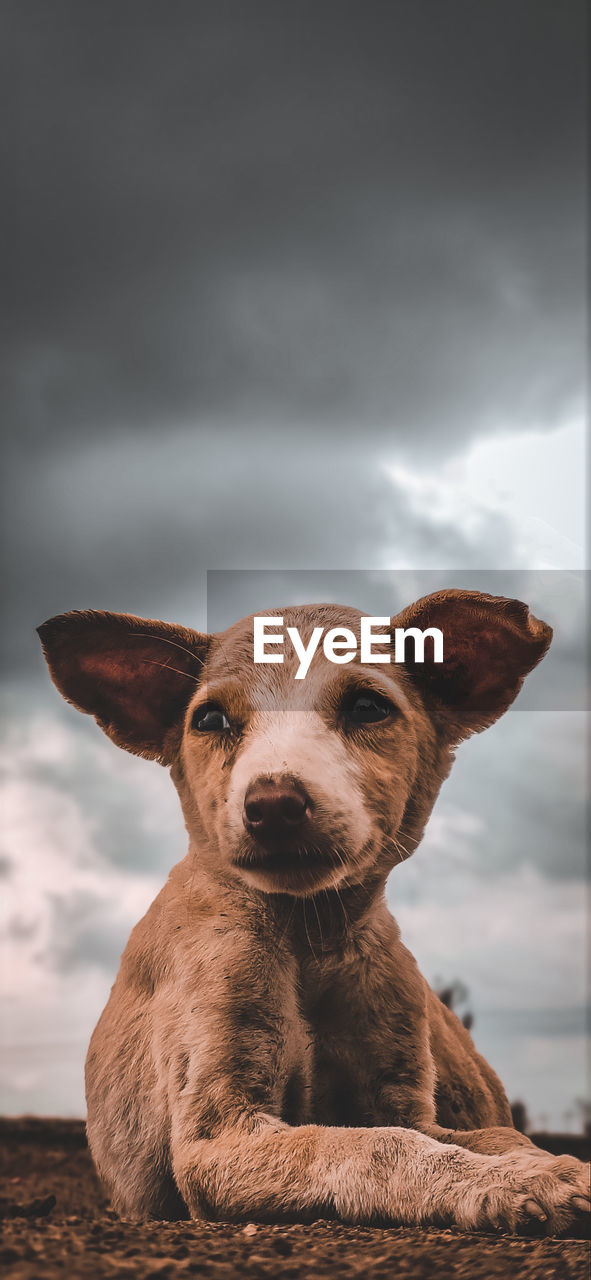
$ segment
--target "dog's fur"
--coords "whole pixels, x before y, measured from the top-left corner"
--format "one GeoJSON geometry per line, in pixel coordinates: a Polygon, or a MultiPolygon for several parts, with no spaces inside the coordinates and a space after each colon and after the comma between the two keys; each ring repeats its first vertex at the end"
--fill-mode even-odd
{"type": "MultiPolygon", "coordinates": [[[[279,1219],[335,1216],[350,1222],[449,1223],[463,1227],[562,1230],[589,1207],[587,1168],[574,1159],[549,1157],[514,1130],[502,1086],[454,1014],[442,1004],[423,979],[385,904],[384,885],[393,866],[415,851],[459,740],[494,723],[516,697],[524,677],[546,652],[552,633],[519,602],[451,590],[425,598],[393,620],[393,626],[441,627],[444,635],[444,663],[362,666],[358,659],[335,668],[318,653],[304,682],[294,682],[294,664],[254,666],[251,618],[213,636],[125,615],[90,612],[64,614],[39,628],[45,654],[57,689],[80,710],[92,714],[114,743],[171,767],[189,834],[189,850],[130,937],[109,1001],[92,1038],[86,1066],[89,1141],[94,1160],[116,1208],[125,1215],[279,1219]],[[306,821],[270,848],[245,821],[245,794],[262,779],[267,787],[295,788],[306,797],[306,821]],[[392,712],[378,723],[351,724],[345,712],[358,690],[386,696],[392,712]],[[206,703],[222,708],[231,727],[205,733],[195,728],[195,709],[206,703]]],[[[313,625],[359,627],[359,612],[328,605],[285,609],[283,618],[306,638],[313,625]]]]}

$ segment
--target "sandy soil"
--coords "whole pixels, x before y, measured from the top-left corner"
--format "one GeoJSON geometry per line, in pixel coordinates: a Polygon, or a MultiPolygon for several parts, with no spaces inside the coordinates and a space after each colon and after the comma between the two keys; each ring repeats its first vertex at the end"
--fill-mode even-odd
{"type": "Polygon", "coordinates": [[[209,1280],[230,1280],[234,1277],[278,1277],[296,1280],[367,1277],[409,1280],[449,1280],[514,1280],[587,1280],[589,1273],[589,1244],[583,1240],[529,1239],[465,1234],[444,1230],[353,1228],[323,1221],[308,1225],[273,1226],[191,1222],[136,1224],[122,1222],[109,1208],[96,1181],[80,1121],[0,1121],[3,1169],[0,1208],[3,1219],[0,1267],[13,1280],[58,1277],[163,1277],[201,1276],[209,1280]]]}

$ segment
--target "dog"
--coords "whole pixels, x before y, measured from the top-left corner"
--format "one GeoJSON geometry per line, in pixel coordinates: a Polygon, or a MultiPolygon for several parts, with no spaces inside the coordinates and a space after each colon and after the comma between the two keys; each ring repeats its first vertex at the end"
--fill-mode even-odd
{"type": "MultiPolygon", "coordinates": [[[[519,601],[452,589],[423,598],[393,619],[395,628],[441,628],[445,645],[444,663],[408,659],[395,665],[362,664],[356,654],[336,666],[317,652],[304,681],[294,682],[295,653],[281,665],[255,666],[252,651],[252,617],[212,636],[163,622],[107,612],[72,612],[48,620],[38,631],[56,688],[78,709],[93,716],[114,744],[168,767],[180,797],[190,847],[129,939],[111,995],[92,1037],[86,1062],[87,1132],[94,1163],[118,1213],[126,1217],[298,1220],[333,1217],[349,1223],[433,1224],[480,1230],[564,1232],[590,1210],[588,1166],[570,1157],[550,1157],[513,1128],[503,1087],[456,1016],[430,990],[385,903],[385,882],[393,867],[415,851],[460,741],[492,724],[513,703],[525,677],[548,650],[552,632],[519,601]]],[[[361,613],[327,603],[275,611],[305,639],[316,624],[359,632],[361,613]]]]}

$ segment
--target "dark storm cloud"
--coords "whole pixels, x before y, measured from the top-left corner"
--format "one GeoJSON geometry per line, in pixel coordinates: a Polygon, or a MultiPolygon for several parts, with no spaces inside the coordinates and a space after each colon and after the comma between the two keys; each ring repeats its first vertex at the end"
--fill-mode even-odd
{"type": "Polygon", "coordinates": [[[580,380],[581,247],[583,238],[581,64],[582,8],[516,0],[476,6],[467,0],[438,3],[142,3],[29,3],[8,6],[8,80],[13,88],[12,143],[13,284],[7,361],[10,398],[5,420],[14,453],[6,487],[8,614],[3,635],[13,661],[29,663],[37,653],[33,628],[46,615],[84,604],[168,615],[178,597],[186,621],[199,623],[206,566],[375,565],[395,546],[408,557],[467,567],[512,563],[513,529],[501,514],[487,513],[474,536],[411,505],[407,494],[378,471],[384,455],[450,452],[489,430],[558,423],[577,397],[580,380]]]}
{"type": "Polygon", "coordinates": [[[363,3],[134,3],[85,6],[58,1],[50,6],[32,2],[11,6],[9,69],[13,88],[13,296],[8,363],[12,394],[9,421],[20,437],[54,453],[96,434],[189,421],[208,444],[205,422],[216,413],[270,444],[273,431],[361,428],[416,449],[438,438],[444,447],[487,428],[554,424],[576,398],[582,363],[583,117],[583,5],[527,0],[363,3]]]}
{"type": "Polygon", "coordinates": [[[96,607],[171,618],[176,607],[187,625],[206,626],[205,569],[226,566],[281,569],[321,563],[339,568],[380,563],[388,548],[404,548],[407,558],[436,553],[438,562],[464,566],[511,562],[511,529],[502,516],[485,518],[478,536],[470,542],[452,522],[442,523],[410,510],[406,494],[377,470],[376,460],[360,441],[336,453],[319,435],[312,456],[295,439],[292,449],[280,440],[268,449],[255,440],[237,440],[214,432],[203,455],[191,431],[138,440],[132,436],[107,444],[99,441],[64,458],[49,458],[41,469],[24,457],[14,468],[15,483],[6,495],[5,508],[17,554],[7,560],[5,578],[12,604],[1,635],[7,663],[20,668],[38,662],[39,648],[34,629],[46,617],[71,608],[96,607]]]}

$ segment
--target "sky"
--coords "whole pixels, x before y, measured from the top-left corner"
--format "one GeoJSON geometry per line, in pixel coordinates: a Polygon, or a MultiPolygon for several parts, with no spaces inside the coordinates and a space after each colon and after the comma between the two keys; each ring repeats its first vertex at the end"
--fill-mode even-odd
{"type": "Polygon", "coordinates": [[[3,0],[0,10],[10,107],[7,150],[9,319],[3,348],[5,614],[2,627],[5,788],[2,855],[6,922],[3,1111],[83,1114],[83,1055],[131,927],[186,848],[174,790],[164,770],[124,754],[58,698],[43,663],[34,627],[49,616],[73,608],[108,608],[205,627],[212,609],[207,572],[239,569],[223,601],[230,616],[285,601],[293,589],[316,600],[320,588],[357,605],[422,594],[421,583],[516,587],[544,607],[555,628],[555,695],[544,684],[492,729],[462,747],[418,853],[390,879],[389,901],[429,981],[462,979],[469,988],[476,1042],[538,1123],[575,1126],[585,1086],[585,984],[584,713],[579,675],[584,623],[586,274],[584,6],[533,0],[364,0],[280,5],[262,0],[73,3],[3,0]]]}

